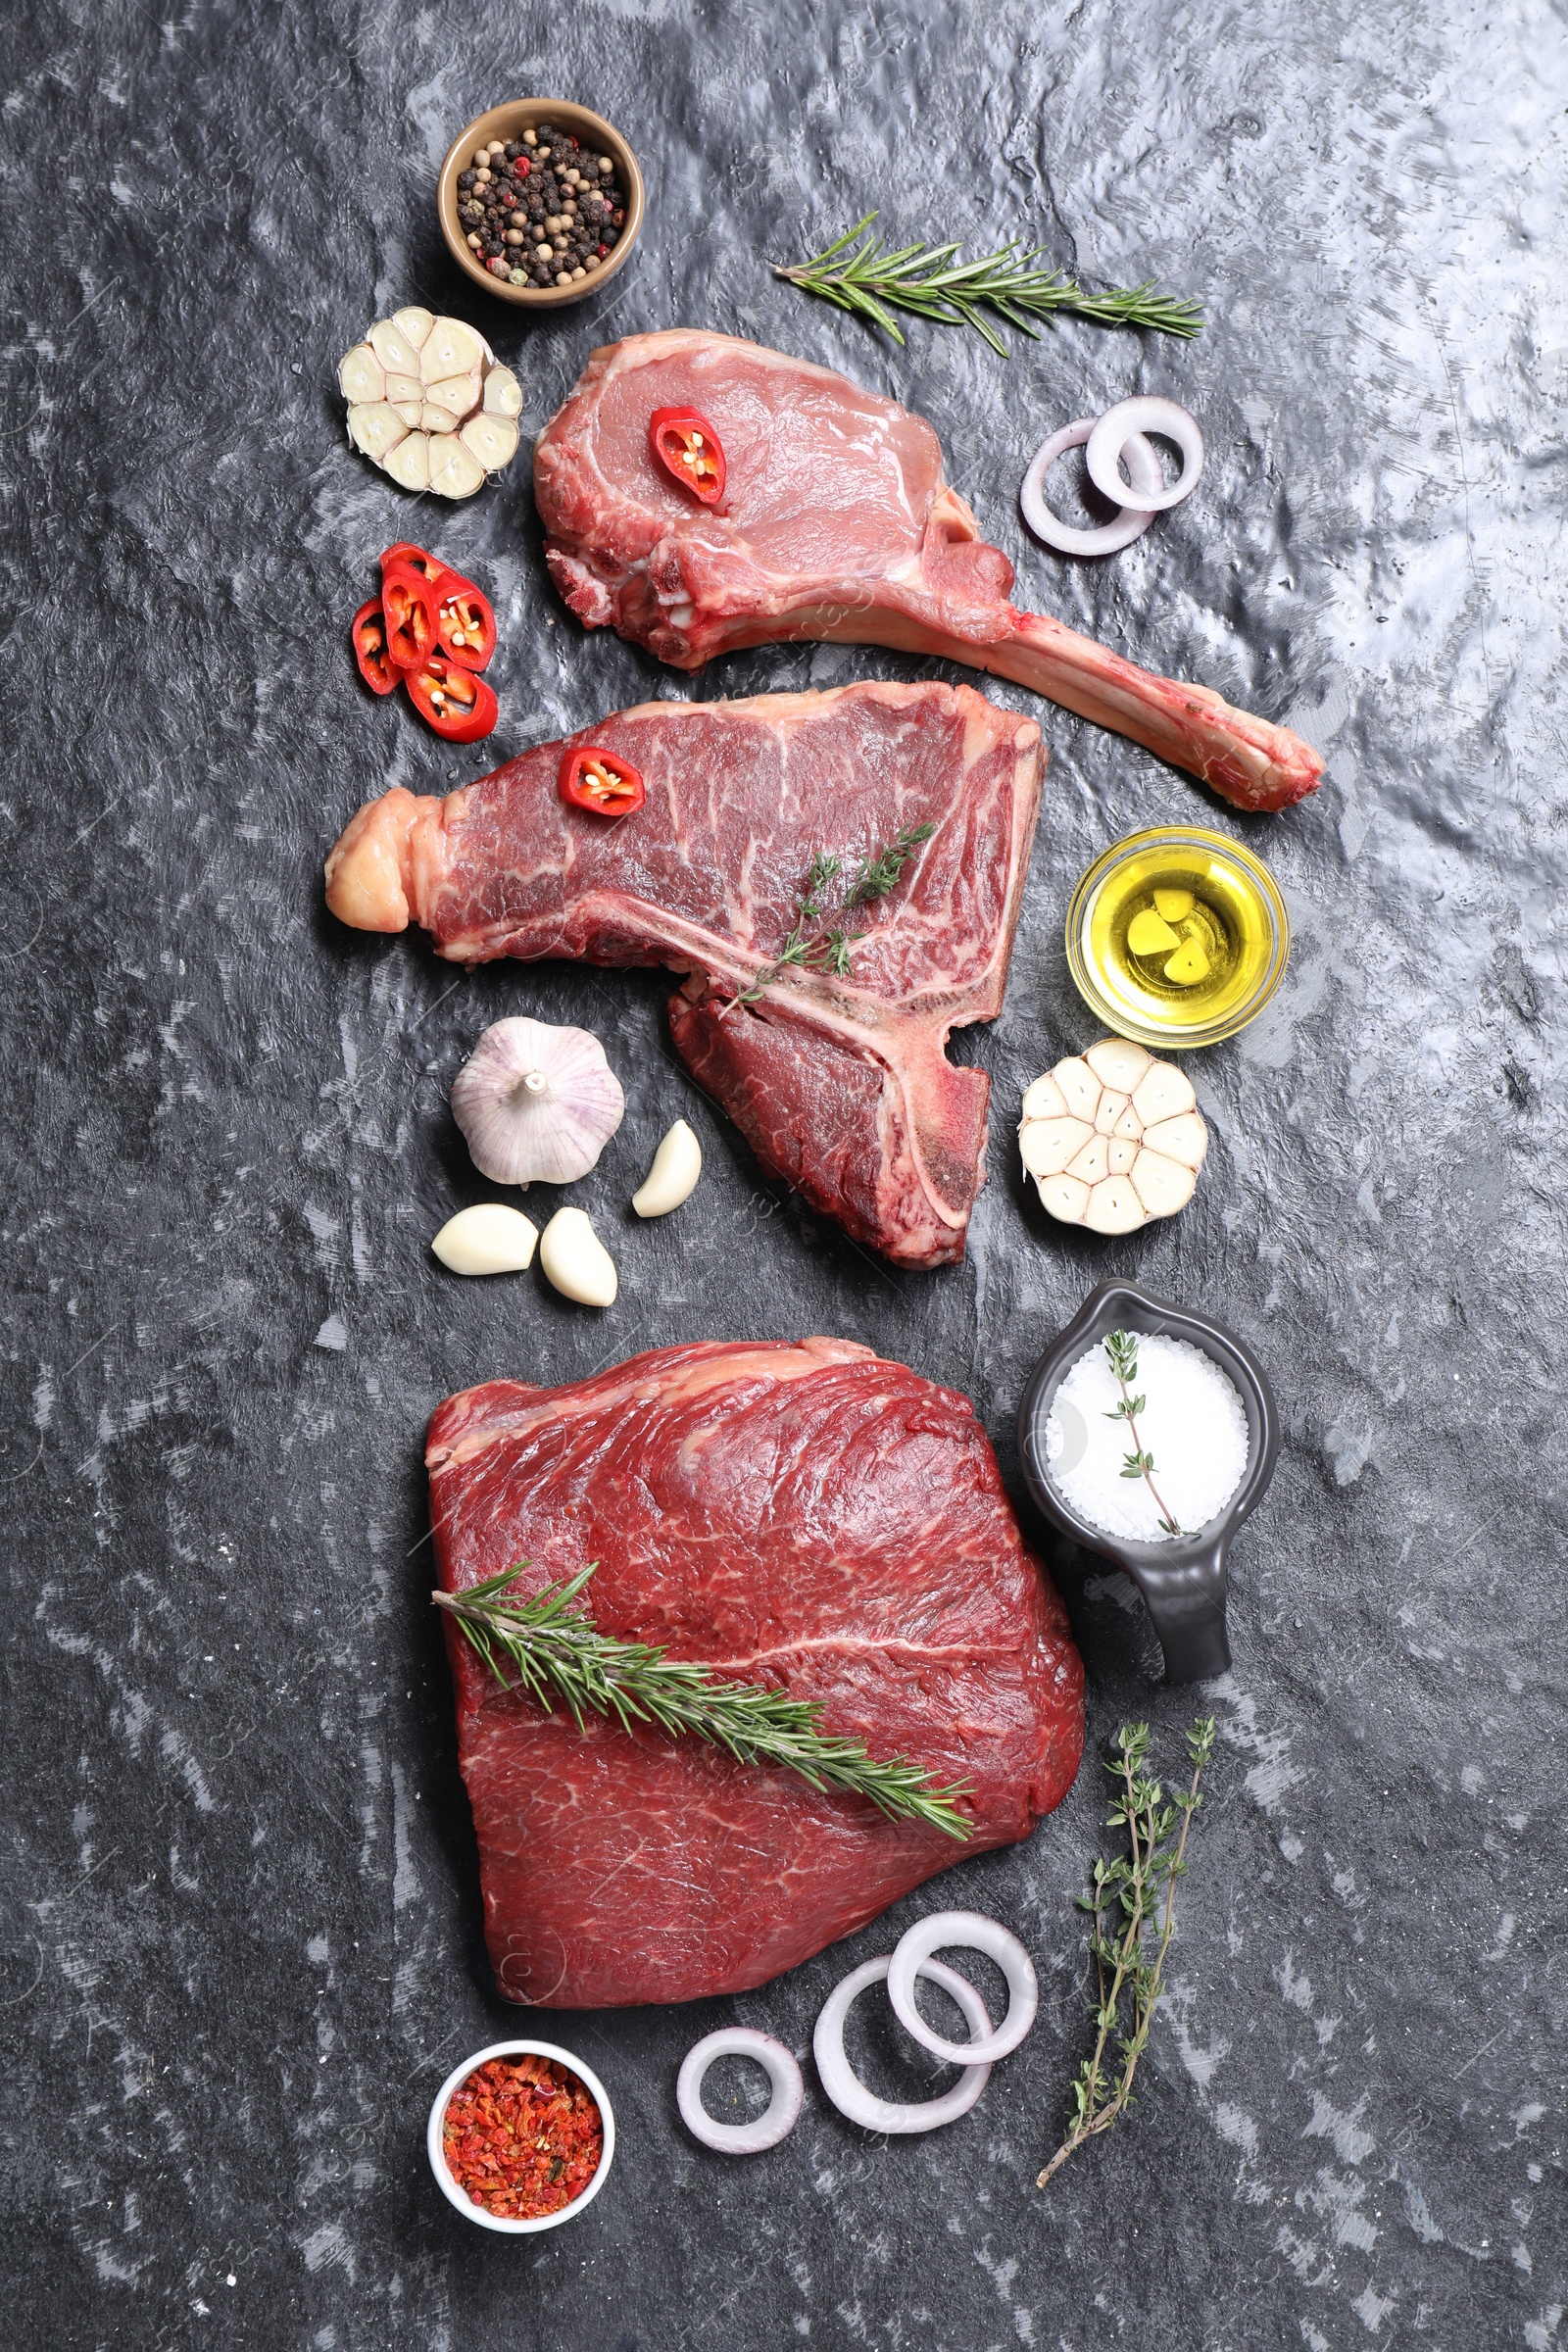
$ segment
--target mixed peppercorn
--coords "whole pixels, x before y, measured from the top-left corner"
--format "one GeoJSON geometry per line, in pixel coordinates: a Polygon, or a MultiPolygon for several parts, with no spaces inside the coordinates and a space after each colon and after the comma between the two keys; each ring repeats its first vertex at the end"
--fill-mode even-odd
{"type": "Polygon", "coordinates": [[[544,122],[514,141],[493,140],[474,150],[470,166],[458,175],[457,188],[460,220],[467,247],[490,273],[515,286],[569,286],[604,267],[623,231],[626,200],[612,156],[594,153],[555,126],[544,122]]]}
{"type": "Polygon", "coordinates": [[[468,2075],[447,2102],[442,2129],[443,2154],[453,2177],[473,2202],[497,2218],[536,2219],[559,2211],[581,2195],[599,2168],[605,2146],[601,2109],[578,2078],[556,2061],[531,2053],[514,2062],[491,2059],[468,2075]]]}

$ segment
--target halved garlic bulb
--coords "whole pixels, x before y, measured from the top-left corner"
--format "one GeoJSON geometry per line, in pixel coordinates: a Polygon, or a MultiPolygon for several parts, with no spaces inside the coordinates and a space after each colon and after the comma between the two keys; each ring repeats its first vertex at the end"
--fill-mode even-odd
{"type": "Polygon", "coordinates": [[[517,1015],[487,1028],[452,1086],[451,1106],[478,1170],[496,1182],[525,1188],[534,1181],[567,1184],[588,1173],[622,1121],[624,1096],[596,1036],[575,1027],[555,1027],[517,1015]]]}
{"type": "Polygon", "coordinates": [[[1103,1039],[1081,1056],[1068,1057],[1031,1085],[1023,1099],[1019,1138],[1024,1168],[1035,1180],[1044,1206],[1059,1221],[1081,1223],[1104,1235],[1130,1233],[1153,1218],[1174,1214],[1190,1200],[1206,1151],[1207,1133],[1190,1082],[1175,1065],[1155,1061],[1142,1046],[1119,1038],[1103,1039]]]}
{"type": "Polygon", "coordinates": [[[511,370],[497,364],[486,340],[465,322],[411,306],[372,325],[366,339],[346,354],[339,368],[339,384],[347,403],[350,440],[402,486],[461,500],[479,490],[487,474],[502,470],[514,455],[520,438],[514,421],[522,407],[520,384],[511,370]]]}

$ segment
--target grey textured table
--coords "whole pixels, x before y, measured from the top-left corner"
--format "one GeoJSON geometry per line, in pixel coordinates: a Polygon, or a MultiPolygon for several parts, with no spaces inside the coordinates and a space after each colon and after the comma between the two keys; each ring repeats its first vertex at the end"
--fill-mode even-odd
{"type": "MultiPolygon", "coordinates": [[[[3,477],[10,555],[1,861],[6,1079],[4,1893],[0,1894],[8,2344],[714,2352],[797,2342],[962,2351],[1564,2345],[1562,615],[1568,55],[1561,7],[42,7],[12,23],[3,477]],[[651,694],[704,696],[909,672],[894,656],[764,649],[685,682],[609,638],[584,638],[544,582],[525,465],[454,511],[413,504],[345,448],[333,368],[376,315],[416,298],[482,322],[548,416],[593,343],[673,321],[713,324],[843,367],[936,421],[955,479],[1013,556],[1023,596],[1172,673],[1204,681],[1313,737],[1330,756],[1323,789],[1288,817],[1249,825],[1291,898],[1297,956],[1278,1005],[1242,1039],[1192,1065],[1215,1138],[1194,1205],[1126,1245],[1048,1225],[1023,1196],[1008,1145],[1020,1083],[1094,1034],[1068,984],[1060,922],[1073,877],[1106,842],[1141,822],[1200,816],[1241,829],[1195,786],[1108,736],[1043,708],[1052,765],[1004,1016],[958,1043],[996,1081],[991,1172],[966,1263],[937,1277],[896,1276],[798,1211],[671,1061],[658,977],[498,965],[468,979],[393,941],[351,936],[324,915],[318,862],[361,799],[393,780],[443,789],[486,763],[440,748],[401,707],[369,707],[343,642],[380,548],[410,531],[471,563],[500,611],[498,756],[651,694]],[[423,2159],[424,2109],[465,2050],[526,2022],[494,1997],[442,1653],[426,1605],[420,1432],[448,1390],[495,1372],[564,1381],[635,1348],[697,1335],[862,1337],[975,1396],[1012,1473],[1010,1415],[1033,1356],[1105,1269],[1195,1301],[1249,1335],[1273,1369],[1288,1444],[1270,1499],[1237,1553],[1219,1764],[1132,2121],[1040,2194],[1032,2187],[1084,2046],[1082,1916],[1105,1795],[1096,1765],[1029,1845],[960,1868],[851,1946],[735,2003],[550,2020],[611,2082],[623,2132],[607,2193],[579,2225],[523,2244],[494,2241],[438,2200],[423,2159]],[[782,2149],[748,2166],[710,2157],[674,2116],[680,2053],[725,2015],[804,2046],[830,1984],[944,1900],[1013,1921],[1043,1980],[1043,2023],[965,2124],[925,2140],[866,2140],[823,2103],[782,2149]],[[627,1126],[579,1197],[613,1238],[621,1298],[601,1317],[567,1307],[533,1279],[466,1288],[434,1268],[436,1226],[480,1191],[445,1109],[465,1051],[504,1011],[583,1019],[627,1084],[627,1126]],[[542,329],[470,296],[445,262],[432,218],[434,169],[463,122],[498,96],[544,89],[594,103],[626,129],[650,177],[652,219],[634,268],[542,329]],[[918,236],[1018,227],[1099,282],[1156,277],[1205,299],[1209,324],[1190,348],[1065,323],[1003,364],[961,335],[915,327],[906,352],[772,281],[866,209],[918,236]],[[1200,415],[1211,466],[1199,495],[1100,569],[1047,559],[1022,540],[1014,499],[1031,448],[1060,419],[1167,388],[1200,415]],[[655,1136],[683,1112],[708,1157],[700,1205],[672,1227],[638,1228],[623,1205],[655,1136]]],[[[1074,1557],[1057,1562],[1089,1671],[1090,1733],[1144,1713],[1173,1752],[1191,1696],[1155,1688],[1156,1657],[1130,1589],[1074,1557]]]]}

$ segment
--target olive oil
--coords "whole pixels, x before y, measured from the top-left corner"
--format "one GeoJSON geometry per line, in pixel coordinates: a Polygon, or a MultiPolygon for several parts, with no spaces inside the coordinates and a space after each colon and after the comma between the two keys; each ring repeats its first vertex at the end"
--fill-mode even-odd
{"type": "Polygon", "coordinates": [[[1152,1046],[1198,1046],[1232,1034],[1255,1016],[1279,983],[1290,949],[1289,920],[1277,885],[1260,860],[1230,838],[1197,828],[1171,828],[1132,835],[1106,852],[1080,881],[1067,923],[1067,950],[1075,981],[1088,1003],[1120,1034],[1152,1046]]]}

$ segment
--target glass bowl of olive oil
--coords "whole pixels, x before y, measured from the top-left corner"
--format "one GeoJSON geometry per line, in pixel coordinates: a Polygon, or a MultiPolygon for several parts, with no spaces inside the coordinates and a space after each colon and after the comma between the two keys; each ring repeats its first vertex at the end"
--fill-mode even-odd
{"type": "Polygon", "coordinates": [[[1136,833],[1110,846],[1080,879],[1067,916],[1066,949],[1074,982],[1087,1003],[1117,1034],[1150,1046],[1179,1049],[1206,1046],[1234,1034],[1254,1018],[1279,986],[1291,950],[1289,916],[1278,886],[1261,859],[1228,836],[1196,827],[1170,827],[1136,833]]]}

